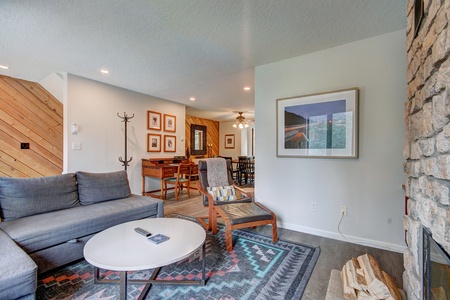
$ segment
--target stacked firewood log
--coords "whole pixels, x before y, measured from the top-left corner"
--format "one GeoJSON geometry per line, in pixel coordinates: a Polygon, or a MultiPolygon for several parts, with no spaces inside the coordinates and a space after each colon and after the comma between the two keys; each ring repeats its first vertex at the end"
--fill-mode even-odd
{"type": "Polygon", "coordinates": [[[378,299],[397,300],[401,300],[402,298],[398,288],[390,276],[380,268],[376,260],[371,255],[366,254],[350,260],[344,265],[341,274],[341,278],[343,289],[345,299],[358,300],[373,300],[378,299]]]}

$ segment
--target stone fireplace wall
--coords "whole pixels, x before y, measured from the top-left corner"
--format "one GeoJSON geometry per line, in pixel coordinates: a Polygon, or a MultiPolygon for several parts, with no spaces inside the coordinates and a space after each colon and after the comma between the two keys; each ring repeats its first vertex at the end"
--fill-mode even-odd
{"type": "Polygon", "coordinates": [[[408,247],[404,254],[404,263],[405,269],[403,281],[403,285],[409,300],[420,299],[422,294],[421,243],[421,225],[427,227],[431,232],[434,238],[450,254],[450,89],[450,0],[424,0],[424,16],[417,37],[414,32],[414,6],[415,0],[407,0],[407,51],[408,62],[407,75],[408,89],[407,96],[408,100],[405,104],[405,124],[406,128],[404,154],[406,161],[404,165],[405,172],[408,177],[405,187],[406,195],[409,199],[407,205],[408,213],[404,220],[408,247]]]}

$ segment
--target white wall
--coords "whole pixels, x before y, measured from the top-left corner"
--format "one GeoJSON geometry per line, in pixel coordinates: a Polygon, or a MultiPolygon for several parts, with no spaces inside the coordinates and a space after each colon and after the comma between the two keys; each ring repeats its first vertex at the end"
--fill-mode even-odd
{"type": "Polygon", "coordinates": [[[255,198],[274,210],[282,227],[343,240],[337,229],[340,218],[340,206],[348,206],[348,214],[342,221],[340,229],[349,241],[361,244],[399,251],[404,251],[403,215],[404,211],[404,192],[400,186],[406,181],[402,168],[403,162],[402,151],[404,140],[404,103],[406,99],[406,63],[405,30],[395,32],[294,58],[258,67],[255,73],[256,148],[257,152],[255,198]],[[359,159],[276,158],[276,99],[347,88],[358,87],[360,100],[359,124],[359,159]],[[311,211],[311,202],[317,202],[317,211],[311,211]]]}
{"type": "Polygon", "coordinates": [[[64,100],[64,92],[67,73],[51,73],[38,83],[42,86],[49,92],[58,100],[61,102],[65,101],[64,100]]]}
{"type": "MultiPolygon", "coordinates": [[[[64,109],[66,113],[64,121],[65,125],[65,152],[67,156],[67,162],[64,172],[74,172],[80,170],[92,172],[106,172],[125,169],[118,159],[121,155],[124,159],[124,124],[117,114],[123,116],[125,111],[128,115],[136,114],[128,124],[128,158],[133,157],[128,168],[128,175],[132,192],[138,194],[142,193],[141,168],[141,159],[153,157],[172,157],[176,155],[184,155],[185,143],[185,106],[168,101],[73,75],[67,74],[67,94],[64,109]],[[162,131],[153,131],[147,130],[147,109],[176,116],[176,133],[166,133],[162,131]],[[176,135],[176,152],[147,153],[147,134],[152,132],[159,134],[176,135]],[[71,128],[73,123],[79,123],[79,135],[72,135],[71,128]],[[82,150],[72,150],[72,142],[82,142],[82,150]]],[[[159,189],[159,181],[155,179],[148,179],[147,184],[147,189],[159,189]]]]}
{"type": "Polygon", "coordinates": [[[233,127],[234,121],[230,121],[232,122],[220,122],[219,127],[219,150],[220,156],[231,157],[236,160],[241,154],[241,129],[233,127]],[[225,135],[229,135],[227,134],[234,134],[235,136],[235,148],[233,149],[225,149],[225,135]]]}
{"type": "Polygon", "coordinates": [[[228,122],[222,121],[224,122],[220,122],[219,135],[219,145],[220,149],[219,152],[221,156],[230,157],[236,159],[240,156],[251,156],[252,152],[251,137],[253,125],[247,128],[241,129],[233,127],[234,121],[228,122]],[[225,135],[229,134],[235,134],[235,149],[225,149],[225,135]]]}

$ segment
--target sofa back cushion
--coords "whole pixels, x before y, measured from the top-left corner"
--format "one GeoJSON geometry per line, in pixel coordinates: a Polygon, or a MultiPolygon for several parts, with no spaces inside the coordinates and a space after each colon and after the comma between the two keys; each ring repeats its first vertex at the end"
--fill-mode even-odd
{"type": "Polygon", "coordinates": [[[36,178],[0,178],[0,216],[4,221],[8,221],[27,216],[63,209],[79,206],[76,178],[74,173],[36,178]]]}
{"type": "Polygon", "coordinates": [[[91,173],[79,171],[80,172],[76,172],[76,176],[78,184],[78,192],[81,205],[88,205],[105,201],[129,197],[131,193],[126,171],[121,171],[106,173],[91,173]]]}

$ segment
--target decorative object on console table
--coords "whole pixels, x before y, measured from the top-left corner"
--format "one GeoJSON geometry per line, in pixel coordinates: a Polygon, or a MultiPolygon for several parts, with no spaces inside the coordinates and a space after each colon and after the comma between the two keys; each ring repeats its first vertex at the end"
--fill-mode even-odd
{"type": "Polygon", "coordinates": [[[117,116],[123,120],[121,121],[125,123],[125,158],[119,157],[119,161],[123,163],[122,166],[124,166],[126,172],[127,169],[127,166],[129,166],[129,162],[133,161],[131,156],[129,160],[127,158],[127,124],[131,118],[132,119],[134,116],[134,112],[133,115],[130,117],[128,116],[126,112],[124,112],[124,117],[120,116],[117,112],[117,116]]]}
{"type": "Polygon", "coordinates": [[[147,137],[147,152],[161,152],[161,135],[159,134],[148,134],[147,137]]]}
{"type": "Polygon", "coordinates": [[[176,116],[167,114],[164,114],[164,131],[169,132],[176,132],[176,116]]]}
{"type": "Polygon", "coordinates": [[[225,149],[234,149],[235,147],[235,134],[226,134],[225,137],[225,149]]]}
{"type": "Polygon", "coordinates": [[[343,158],[358,158],[358,88],[349,89],[294,97],[277,99],[277,157],[298,157],[343,158]]]}
{"type": "Polygon", "coordinates": [[[208,156],[209,158],[213,157],[212,152],[212,144],[208,144],[207,149],[208,147],[207,153],[208,151],[208,156]]]}
{"type": "Polygon", "coordinates": [[[164,152],[176,152],[176,136],[169,135],[165,135],[164,138],[164,152]]]}
{"type": "Polygon", "coordinates": [[[150,130],[161,130],[161,113],[148,110],[147,113],[147,128],[150,130]]]}

